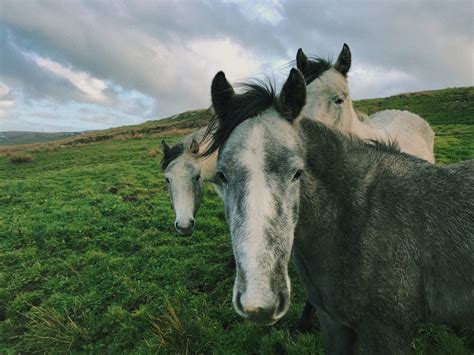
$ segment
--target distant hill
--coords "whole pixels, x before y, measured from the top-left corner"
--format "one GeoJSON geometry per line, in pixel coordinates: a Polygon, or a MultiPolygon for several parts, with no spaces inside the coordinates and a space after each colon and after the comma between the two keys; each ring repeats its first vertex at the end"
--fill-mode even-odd
{"type": "Polygon", "coordinates": [[[9,131],[5,132],[0,132],[0,145],[11,145],[20,144],[37,143],[53,141],[68,138],[80,134],[80,132],[58,132],[52,133],[36,132],[14,131],[9,131]]]}
{"type": "Polygon", "coordinates": [[[67,133],[67,132],[52,133],[30,132],[0,132],[0,151],[7,146],[23,144],[28,145],[56,141],[64,145],[68,145],[80,143],[86,143],[106,140],[125,135],[148,134],[161,133],[166,131],[191,129],[206,126],[208,121],[212,116],[212,111],[209,109],[198,109],[184,112],[167,118],[156,120],[150,120],[141,124],[117,127],[103,130],[67,133]]]}

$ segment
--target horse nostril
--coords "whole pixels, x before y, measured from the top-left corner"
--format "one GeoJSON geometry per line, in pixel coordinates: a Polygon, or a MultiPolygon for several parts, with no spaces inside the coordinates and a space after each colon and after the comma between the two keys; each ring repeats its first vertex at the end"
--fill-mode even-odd
{"type": "Polygon", "coordinates": [[[177,231],[179,235],[184,236],[188,236],[192,234],[194,229],[190,222],[187,222],[184,226],[182,222],[175,221],[176,232],[177,231]]]}
{"type": "Polygon", "coordinates": [[[284,292],[280,292],[278,296],[278,301],[275,313],[275,315],[280,315],[284,310],[286,306],[285,297],[283,293],[284,292]]]}
{"type": "Polygon", "coordinates": [[[195,220],[193,219],[191,219],[190,222],[191,227],[194,227],[195,224],[195,220]]]}
{"type": "Polygon", "coordinates": [[[244,313],[244,311],[241,301],[241,296],[242,296],[241,292],[239,292],[237,293],[236,302],[236,306],[240,312],[244,313]]]}

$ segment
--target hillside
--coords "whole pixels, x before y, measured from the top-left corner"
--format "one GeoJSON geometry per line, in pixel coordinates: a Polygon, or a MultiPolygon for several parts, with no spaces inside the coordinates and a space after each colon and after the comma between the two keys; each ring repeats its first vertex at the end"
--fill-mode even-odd
{"type": "Polygon", "coordinates": [[[42,145],[37,143],[49,141],[56,141],[55,144],[67,145],[80,144],[111,139],[121,136],[129,135],[150,134],[160,133],[166,131],[174,131],[190,129],[205,126],[212,115],[210,110],[201,109],[184,112],[164,119],[148,121],[138,125],[133,125],[123,126],[104,130],[69,133],[47,133],[25,132],[0,132],[0,151],[11,148],[7,145],[22,144],[26,144],[22,147],[16,147],[19,149],[36,149],[42,145]],[[5,138],[2,141],[2,134],[5,138]]]}
{"type": "MultiPolygon", "coordinates": [[[[354,106],[361,111],[370,114],[386,109],[397,109],[408,110],[418,114],[424,118],[431,124],[474,124],[474,86],[464,88],[451,88],[438,90],[399,94],[391,97],[354,101],[354,106]]],[[[0,152],[8,145],[32,143],[39,143],[53,140],[65,145],[112,139],[120,135],[154,134],[166,131],[189,129],[205,126],[212,115],[211,110],[200,109],[184,112],[165,119],[147,121],[143,124],[126,126],[97,131],[84,132],[77,136],[63,140],[63,138],[80,133],[48,133],[26,132],[0,132],[0,152]],[[2,134],[7,138],[2,140],[2,134]]]]}
{"type": "Polygon", "coordinates": [[[81,134],[78,132],[57,132],[53,133],[37,132],[15,131],[8,131],[6,132],[0,132],[0,145],[7,145],[26,144],[46,142],[65,139],[74,136],[81,134]]]}
{"type": "Polygon", "coordinates": [[[439,90],[426,91],[400,94],[384,98],[371,99],[355,101],[354,106],[358,109],[370,115],[378,111],[388,109],[394,109],[407,110],[415,113],[423,117],[431,124],[474,124],[474,87],[466,87],[462,88],[451,88],[439,90]]]}
{"type": "MultiPolygon", "coordinates": [[[[211,114],[205,110],[192,111],[160,121],[152,121],[138,125],[91,132],[62,141],[0,148],[0,353],[323,354],[321,333],[296,334],[294,326],[302,310],[305,296],[292,269],[292,304],[288,314],[274,327],[260,327],[243,320],[235,313],[231,304],[235,267],[222,201],[211,187],[206,187],[205,196],[196,217],[196,230],[190,238],[177,237],[174,229],[174,215],[160,164],[159,142],[165,138],[171,145],[196,127],[205,125],[211,114]],[[29,153],[32,160],[23,163],[12,163],[11,156],[29,153]]],[[[357,102],[359,108],[371,110],[379,105],[416,111],[433,123],[436,132],[435,151],[439,165],[474,158],[474,125],[472,119],[472,88],[452,89],[426,96],[424,93],[357,102]],[[465,100],[453,106],[444,98],[459,89],[465,100]],[[430,105],[436,105],[442,112],[435,111],[430,105]]],[[[413,345],[417,355],[470,354],[466,344],[474,342],[473,332],[463,331],[456,335],[444,326],[423,326],[417,332],[413,345]]]]}

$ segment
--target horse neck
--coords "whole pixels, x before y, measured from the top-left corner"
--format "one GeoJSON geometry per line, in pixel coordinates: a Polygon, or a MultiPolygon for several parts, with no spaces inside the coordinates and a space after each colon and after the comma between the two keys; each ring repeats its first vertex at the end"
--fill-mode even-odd
{"type": "Polygon", "coordinates": [[[343,127],[343,131],[356,135],[362,139],[373,140],[385,140],[385,132],[374,128],[369,126],[365,123],[359,120],[353,106],[352,100],[350,96],[348,96],[346,101],[347,109],[345,116],[344,123],[345,127],[343,127]]]}
{"type": "Polygon", "coordinates": [[[320,123],[306,119],[301,121],[301,127],[305,137],[306,153],[306,162],[311,174],[314,178],[326,181],[332,185],[335,190],[345,191],[349,189],[352,191],[357,189],[357,184],[365,184],[365,180],[368,172],[374,168],[371,163],[373,155],[377,153],[368,154],[365,148],[352,140],[358,139],[356,137],[351,138],[344,132],[339,133],[336,129],[330,128],[320,123]]]}

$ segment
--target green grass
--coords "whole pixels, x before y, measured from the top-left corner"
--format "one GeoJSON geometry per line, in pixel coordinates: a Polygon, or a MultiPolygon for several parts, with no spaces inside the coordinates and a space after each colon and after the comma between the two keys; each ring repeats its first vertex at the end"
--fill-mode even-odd
{"type": "Polygon", "coordinates": [[[55,352],[67,350],[110,353],[168,351],[213,351],[226,353],[230,350],[270,349],[277,344],[297,350],[318,341],[319,337],[292,338],[287,331],[296,320],[301,307],[302,296],[299,290],[299,303],[282,324],[274,328],[261,328],[242,321],[234,312],[230,303],[234,269],[230,262],[232,254],[221,202],[214,191],[209,190],[197,218],[199,225],[192,238],[177,238],[173,226],[174,219],[159,167],[159,158],[148,157],[148,151],[158,145],[159,139],[146,138],[138,140],[111,141],[36,153],[35,160],[25,165],[13,165],[6,157],[0,158],[0,311],[0,342],[4,350],[15,352],[55,352]]]}
{"type": "Polygon", "coordinates": [[[460,125],[434,125],[432,126],[435,131],[435,156],[437,164],[444,164],[453,163],[474,158],[474,125],[460,125]]]}
{"type": "Polygon", "coordinates": [[[466,87],[462,88],[453,88],[438,90],[402,94],[384,98],[361,100],[354,102],[354,106],[358,109],[370,115],[378,111],[388,109],[393,109],[408,110],[420,115],[431,124],[474,124],[474,87],[466,87]]]}
{"type": "Polygon", "coordinates": [[[26,132],[10,131],[8,132],[0,132],[0,146],[5,145],[24,144],[45,142],[59,140],[64,139],[68,137],[76,135],[78,133],[58,132],[54,133],[34,132],[26,132]]]}
{"type": "MultiPolygon", "coordinates": [[[[0,353],[62,352],[113,353],[205,353],[228,354],[254,353],[271,354],[305,354],[323,352],[320,334],[297,335],[292,331],[303,307],[304,294],[292,269],[291,273],[294,287],[291,309],[282,321],[272,327],[259,327],[239,318],[231,306],[234,267],[231,262],[232,254],[222,203],[215,192],[209,189],[197,217],[197,228],[192,238],[177,237],[173,227],[174,218],[159,164],[160,156],[151,157],[148,151],[159,146],[160,138],[146,135],[143,139],[110,140],[35,152],[33,161],[22,164],[12,164],[7,156],[0,158],[0,353]]],[[[436,134],[436,158],[442,164],[474,158],[474,125],[436,122],[436,134]]],[[[427,326],[419,330],[413,343],[417,354],[467,354],[466,339],[458,337],[444,327],[427,326]]]]}

